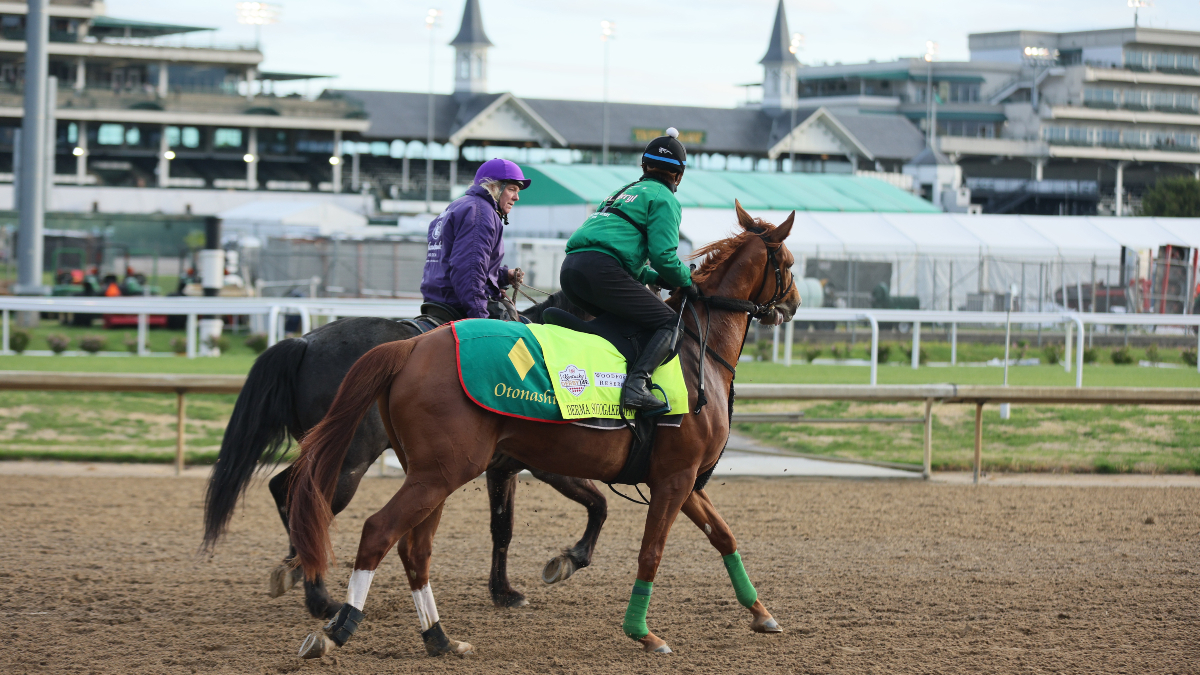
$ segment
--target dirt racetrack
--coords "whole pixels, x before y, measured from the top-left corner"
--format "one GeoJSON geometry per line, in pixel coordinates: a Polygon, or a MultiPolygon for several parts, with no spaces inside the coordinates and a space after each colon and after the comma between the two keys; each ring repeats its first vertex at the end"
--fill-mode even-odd
{"type": "MultiPolygon", "coordinates": [[[[1200,673],[1200,490],[1193,488],[963,486],[916,482],[850,482],[716,478],[710,492],[738,537],[751,579],[786,632],[772,637],[752,634],[718,557],[690,521],[676,522],[654,590],[648,625],[676,651],[670,656],[645,655],[619,629],[634,577],[644,509],[610,495],[610,517],[592,567],[551,588],[537,580],[543,562],[583,531],[583,511],[537,481],[521,481],[510,574],[532,603],[521,610],[495,610],[487,603],[486,584],[490,554],[484,491],[474,482],[448,502],[435,550],[432,584],[448,634],[474,643],[476,653],[463,660],[424,656],[411,600],[398,559],[390,555],[373,582],[362,629],[345,648],[321,661],[302,662],[294,656],[302,638],[320,623],[306,616],[298,589],[274,601],[266,596],[268,572],[285,550],[284,534],[262,485],[252,489],[227,539],[211,559],[196,558],[204,482],[193,478],[0,476],[0,608],[9,627],[0,643],[0,672],[7,673],[593,673],[901,673],[957,672],[1200,673]]],[[[335,534],[340,569],[332,583],[340,600],[362,521],[400,485],[398,479],[367,478],[335,534]]]]}

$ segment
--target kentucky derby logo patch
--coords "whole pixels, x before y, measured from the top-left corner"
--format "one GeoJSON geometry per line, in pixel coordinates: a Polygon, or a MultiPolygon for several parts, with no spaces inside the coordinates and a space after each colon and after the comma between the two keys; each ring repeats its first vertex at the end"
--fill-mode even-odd
{"type": "Polygon", "coordinates": [[[574,365],[568,365],[567,368],[559,372],[560,386],[575,396],[579,396],[590,384],[586,371],[578,368],[574,365]]]}

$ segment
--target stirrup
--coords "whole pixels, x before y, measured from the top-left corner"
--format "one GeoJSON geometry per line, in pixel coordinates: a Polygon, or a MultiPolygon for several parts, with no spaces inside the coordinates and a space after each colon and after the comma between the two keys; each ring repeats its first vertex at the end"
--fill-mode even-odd
{"type": "MultiPolygon", "coordinates": [[[[641,408],[629,407],[629,410],[634,411],[636,416],[647,417],[659,417],[671,411],[671,401],[667,401],[667,393],[655,383],[649,382],[646,388],[652,392],[657,388],[662,395],[662,406],[645,410],[641,410],[641,408]]],[[[620,410],[624,411],[626,407],[623,400],[620,410]]],[[[622,419],[626,418],[622,412],[622,419]]],[[[624,399],[624,393],[621,398],[624,399]]]]}
{"type": "Polygon", "coordinates": [[[664,415],[671,412],[672,408],[670,404],[666,393],[660,385],[651,382],[648,386],[648,390],[656,390],[662,394],[663,398],[663,406],[659,408],[647,411],[640,411],[643,417],[655,417],[664,415]]]}

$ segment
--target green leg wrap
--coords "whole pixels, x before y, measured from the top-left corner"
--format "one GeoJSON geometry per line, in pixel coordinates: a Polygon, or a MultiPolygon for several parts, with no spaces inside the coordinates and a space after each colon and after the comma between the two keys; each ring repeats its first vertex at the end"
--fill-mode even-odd
{"type": "Polygon", "coordinates": [[[639,640],[649,634],[646,618],[653,583],[636,579],[629,602],[623,624],[623,632],[632,639],[639,640]]]}
{"type": "Polygon", "coordinates": [[[721,558],[722,559],[730,577],[738,602],[746,608],[752,607],[757,599],[757,593],[749,579],[743,565],[740,553],[736,551],[721,558]]]}

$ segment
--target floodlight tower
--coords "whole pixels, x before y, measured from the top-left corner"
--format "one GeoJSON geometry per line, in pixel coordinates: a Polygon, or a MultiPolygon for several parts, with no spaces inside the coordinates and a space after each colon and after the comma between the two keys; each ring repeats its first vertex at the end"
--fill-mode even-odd
{"type": "Polygon", "coordinates": [[[1138,15],[1140,8],[1153,6],[1152,0],[1127,0],[1127,6],[1134,9],[1134,28],[1138,27],[1138,15]]]}
{"type": "MultiPolygon", "coordinates": [[[[798,104],[798,82],[794,82],[792,87],[793,99],[791,109],[791,117],[789,130],[789,134],[795,129],[796,123],[796,116],[798,104]]],[[[803,49],[805,36],[801,33],[793,33],[791,37],[789,49],[790,53],[794,55],[803,49]]],[[[789,172],[795,172],[794,155],[794,143],[789,140],[789,172]]]]}
{"type": "Polygon", "coordinates": [[[605,167],[608,163],[609,145],[609,41],[614,39],[615,23],[608,21],[600,21],[601,39],[603,43],[604,55],[603,80],[603,121],[602,144],[602,155],[601,162],[605,167]]]}
{"type": "Polygon", "coordinates": [[[932,77],[932,63],[936,60],[938,53],[938,43],[931,41],[926,41],[926,54],[923,56],[928,66],[927,89],[928,106],[927,111],[927,141],[930,148],[936,150],[935,146],[936,126],[936,98],[933,90],[932,77]]]}
{"type": "Polygon", "coordinates": [[[431,147],[434,141],[434,72],[435,50],[435,31],[440,23],[442,11],[431,7],[427,12],[425,18],[425,27],[429,32],[429,82],[427,112],[427,141],[425,150],[426,160],[426,188],[425,192],[426,212],[432,213],[433,160],[431,152],[431,147]]]}
{"type": "Polygon", "coordinates": [[[237,17],[238,23],[255,26],[255,48],[261,50],[261,26],[278,23],[283,7],[277,4],[262,2],[248,2],[236,2],[237,17]]]}

